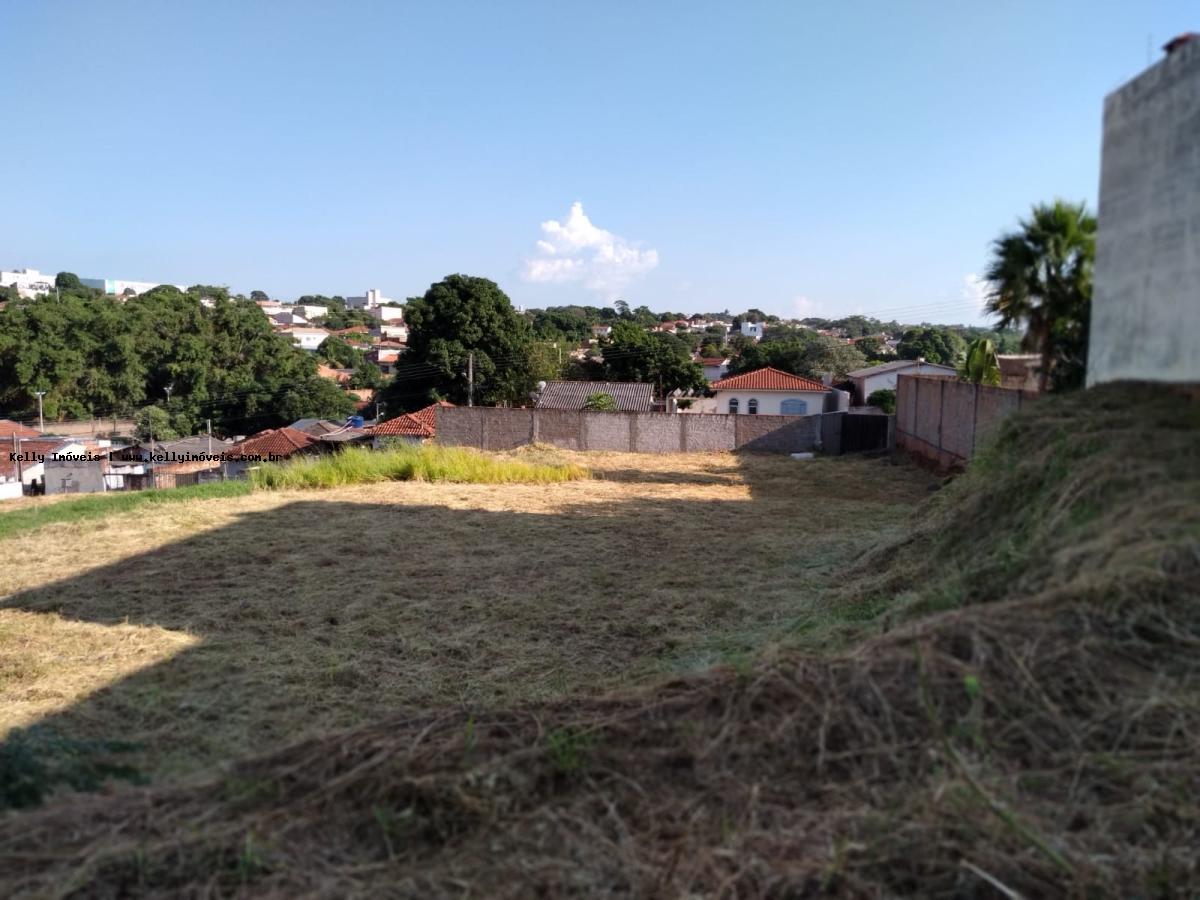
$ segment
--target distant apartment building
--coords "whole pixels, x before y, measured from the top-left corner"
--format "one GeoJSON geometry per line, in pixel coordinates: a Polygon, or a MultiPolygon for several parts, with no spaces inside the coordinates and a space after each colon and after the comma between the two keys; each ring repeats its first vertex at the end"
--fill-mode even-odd
{"type": "Polygon", "coordinates": [[[397,305],[395,300],[384,297],[378,289],[369,289],[363,296],[345,296],[345,301],[347,309],[373,309],[382,306],[397,305]]]}
{"type": "Polygon", "coordinates": [[[1200,35],[1185,34],[1165,45],[1166,57],[1105,98],[1097,241],[1087,381],[1092,384],[1126,379],[1200,384],[1200,230],[1200,48],[1200,35]]]}
{"type": "Polygon", "coordinates": [[[177,284],[171,285],[165,282],[156,282],[134,281],[119,279],[100,279],[80,278],[82,285],[92,288],[101,290],[108,295],[119,296],[137,296],[162,285],[173,286],[182,292],[186,291],[186,286],[177,284]]]}

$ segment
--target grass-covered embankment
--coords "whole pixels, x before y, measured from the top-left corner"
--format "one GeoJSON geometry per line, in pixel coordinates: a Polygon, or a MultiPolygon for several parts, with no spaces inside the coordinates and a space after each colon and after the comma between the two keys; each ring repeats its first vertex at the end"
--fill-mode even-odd
{"type": "Polygon", "coordinates": [[[0,509],[0,539],[11,537],[46,525],[102,518],[143,509],[148,506],[197,500],[227,498],[249,494],[253,488],[248,482],[228,481],[180,488],[95,494],[43,503],[6,511],[0,509]]]}
{"type": "Polygon", "coordinates": [[[361,448],[350,448],[338,453],[294,458],[283,462],[263,464],[252,471],[252,483],[260,489],[310,489],[392,481],[416,481],[484,484],[546,484],[578,480],[589,477],[588,469],[571,463],[530,462],[493,456],[473,449],[432,445],[397,444],[378,451],[361,448]]]}

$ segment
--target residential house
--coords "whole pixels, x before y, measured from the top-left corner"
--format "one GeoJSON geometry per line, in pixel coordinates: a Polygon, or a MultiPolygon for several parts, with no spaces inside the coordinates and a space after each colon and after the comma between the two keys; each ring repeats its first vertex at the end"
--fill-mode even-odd
{"type": "Polygon", "coordinates": [[[705,379],[710,382],[717,381],[725,377],[728,371],[730,359],[726,357],[716,357],[706,358],[702,357],[696,361],[702,366],[705,379]]]}
{"type": "Polygon", "coordinates": [[[221,475],[222,455],[230,451],[234,442],[205,434],[158,442],[153,444],[139,443],[112,453],[106,472],[109,489],[137,490],[182,487],[219,479],[221,475]]]}
{"type": "Polygon", "coordinates": [[[536,407],[542,409],[581,410],[592,395],[602,393],[612,396],[618,411],[649,412],[653,407],[653,385],[646,383],[629,383],[590,381],[553,381],[547,383],[537,396],[536,407]]]}
{"type": "Polygon", "coordinates": [[[734,414],[789,415],[810,415],[824,413],[827,403],[834,402],[834,391],[820,382],[768,367],[717,380],[709,386],[715,393],[715,412],[734,414]]]}
{"type": "Polygon", "coordinates": [[[865,405],[871,394],[878,390],[896,390],[898,375],[905,374],[935,376],[954,376],[958,373],[954,367],[925,362],[922,358],[915,360],[897,360],[849,372],[847,377],[854,387],[856,405],[865,405]]]}
{"type": "Polygon", "coordinates": [[[0,441],[0,499],[6,499],[30,493],[43,493],[45,489],[45,465],[57,454],[84,454],[87,450],[87,443],[62,437],[18,437],[0,441]]]}
{"type": "Polygon", "coordinates": [[[368,314],[381,322],[388,323],[398,323],[403,321],[404,315],[404,310],[402,306],[388,305],[373,306],[367,310],[368,314]]]}
{"type": "Polygon", "coordinates": [[[612,326],[601,324],[596,324],[591,327],[593,338],[599,339],[609,337],[612,332],[612,326]]]}
{"type": "Polygon", "coordinates": [[[268,429],[246,438],[229,448],[223,470],[228,477],[240,477],[263,462],[279,461],[293,456],[318,453],[327,448],[317,437],[289,427],[268,429]]]}
{"type": "Polygon", "coordinates": [[[373,440],[373,448],[378,449],[393,441],[399,441],[421,443],[436,436],[436,411],[438,407],[454,407],[451,403],[443,400],[412,413],[404,414],[382,422],[370,429],[373,440]]]}
{"type": "Polygon", "coordinates": [[[280,329],[279,333],[289,336],[302,349],[315,352],[329,335],[328,331],[322,328],[293,326],[287,326],[280,329]]]}
{"type": "Polygon", "coordinates": [[[308,325],[308,319],[300,313],[290,309],[284,309],[276,313],[267,315],[276,325],[283,326],[301,326],[308,325]]]}
{"type": "Polygon", "coordinates": [[[300,304],[296,303],[291,307],[292,311],[309,320],[328,315],[328,307],[323,305],[311,304],[300,304]]]}
{"type": "Polygon", "coordinates": [[[756,341],[761,341],[763,337],[765,327],[764,323],[743,321],[740,325],[740,332],[742,336],[749,337],[756,341]]]}

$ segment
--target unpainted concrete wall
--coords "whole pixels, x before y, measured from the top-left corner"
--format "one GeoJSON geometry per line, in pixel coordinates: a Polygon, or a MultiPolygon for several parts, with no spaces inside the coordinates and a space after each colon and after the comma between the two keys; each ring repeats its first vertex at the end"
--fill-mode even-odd
{"type": "Polygon", "coordinates": [[[1087,379],[1089,384],[1128,379],[1200,384],[1200,243],[1200,40],[1192,40],[1105,98],[1097,241],[1087,379]]]}
{"type": "Polygon", "coordinates": [[[603,450],[629,452],[666,453],[735,450],[741,448],[774,452],[808,452],[818,450],[835,454],[840,452],[841,418],[846,413],[831,413],[803,417],[754,415],[692,415],[655,413],[593,412],[558,410],[519,410],[499,408],[440,407],[437,411],[437,438],[440,443],[501,451],[537,441],[572,450],[603,450]]]}
{"type": "Polygon", "coordinates": [[[949,379],[901,375],[898,379],[895,427],[895,445],[927,461],[940,470],[960,468],[980,449],[1003,420],[1037,397],[1036,393],[968,383],[949,379]]]}

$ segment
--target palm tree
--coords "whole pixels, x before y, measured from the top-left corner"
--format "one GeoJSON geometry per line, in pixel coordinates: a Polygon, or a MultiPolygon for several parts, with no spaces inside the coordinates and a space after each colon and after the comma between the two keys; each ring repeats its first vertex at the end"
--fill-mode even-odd
{"type": "Polygon", "coordinates": [[[993,243],[993,255],[985,276],[990,285],[986,309],[999,317],[1000,328],[1023,322],[1026,326],[1023,348],[1041,355],[1039,379],[1040,389],[1045,392],[1054,364],[1078,366],[1080,361],[1071,357],[1077,345],[1081,347],[1090,307],[1095,246],[1096,218],[1087,211],[1085,203],[1073,204],[1058,200],[1051,204],[1036,205],[1028,219],[1020,220],[1020,230],[1004,234],[993,243]]]}

